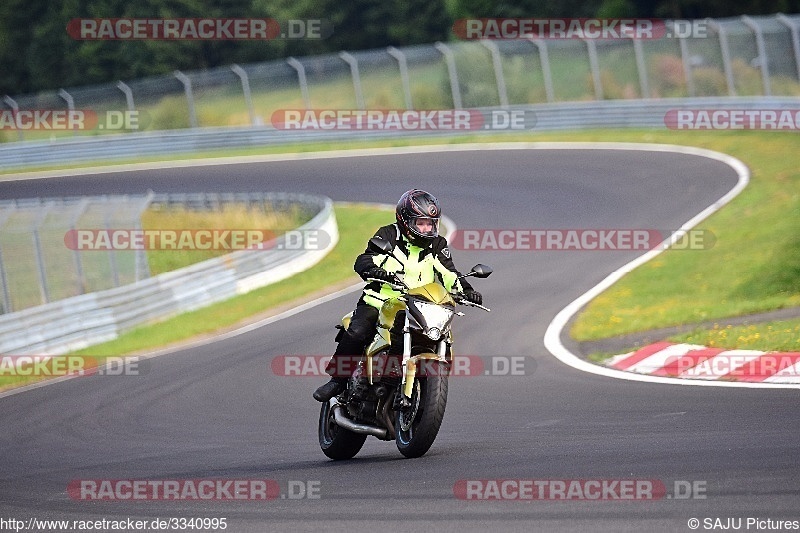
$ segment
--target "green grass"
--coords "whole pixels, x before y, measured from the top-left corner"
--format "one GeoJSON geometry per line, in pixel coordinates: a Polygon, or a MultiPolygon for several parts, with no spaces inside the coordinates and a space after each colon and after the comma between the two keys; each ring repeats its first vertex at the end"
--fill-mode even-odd
{"type": "Polygon", "coordinates": [[[578,340],[597,339],[674,325],[694,323],[800,305],[800,205],[800,172],[792,155],[800,151],[800,139],[795,135],[776,134],[771,132],[739,132],[696,135],[677,133],[651,135],[653,141],[696,145],[733,155],[747,164],[752,172],[751,184],[726,207],[698,226],[713,232],[717,239],[713,248],[697,252],[668,251],[635,270],[591,302],[578,317],[570,333],[578,340]]]}
{"type": "MultiPolygon", "coordinates": [[[[289,229],[298,227],[308,221],[298,209],[268,213],[260,210],[248,209],[241,205],[229,205],[220,211],[199,211],[172,207],[166,210],[149,209],[142,214],[142,228],[147,231],[164,230],[260,230],[266,236],[275,238],[289,229]]],[[[147,250],[147,259],[151,276],[174,270],[229,253],[229,249],[184,250],[147,250]]],[[[230,247],[231,242],[228,238],[224,243],[230,247]]]]}
{"type": "MultiPolygon", "coordinates": [[[[122,334],[118,339],[73,352],[70,356],[92,356],[101,362],[104,358],[145,351],[189,339],[198,335],[209,334],[234,326],[248,318],[283,304],[290,304],[310,295],[324,287],[359,280],[352,267],[356,256],[362,252],[367,241],[377,228],[393,221],[393,212],[367,205],[336,206],[336,214],[341,238],[335,248],[317,265],[286,280],[216,304],[171,318],[159,323],[143,326],[122,334]]],[[[0,375],[0,389],[23,385],[42,378],[37,377],[0,375]]],[[[340,317],[331,317],[332,324],[340,317]]]]}
{"type": "Polygon", "coordinates": [[[597,352],[591,353],[585,357],[586,359],[591,362],[602,364],[607,360],[617,355],[633,351],[633,349],[624,349],[614,353],[604,352],[597,352]]]}
{"type": "MultiPolygon", "coordinates": [[[[64,245],[64,234],[67,228],[58,218],[61,212],[50,213],[48,220],[56,220],[39,231],[47,291],[42,291],[38,269],[30,267],[37,263],[30,218],[36,214],[33,209],[18,211],[3,228],[0,239],[6,278],[10,289],[11,309],[17,311],[85,293],[112,288],[115,281],[108,253],[93,251],[80,252],[79,258],[83,269],[83,278],[77,273],[75,253],[64,245]]],[[[264,235],[277,237],[288,229],[297,227],[308,220],[309,216],[296,209],[267,213],[256,209],[248,210],[240,204],[228,204],[223,211],[195,211],[173,208],[166,210],[150,209],[143,214],[142,221],[144,230],[175,229],[261,229],[264,235]]],[[[156,275],[225,254],[227,250],[146,250],[151,275],[156,275]]],[[[113,256],[120,285],[135,282],[135,251],[117,250],[113,256]]],[[[95,216],[83,216],[76,224],[77,228],[98,228],[103,222],[95,216]]],[[[128,227],[129,222],[117,221],[113,227],[128,227]]]]}
{"type": "Polygon", "coordinates": [[[340,240],[336,247],[317,265],[286,280],[193,312],[183,314],[160,323],[141,327],[123,334],[116,340],[87,348],[76,353],[82,355],[112,356],[141,351],[188,339],[194,336],[211,333],[236,324],[252,316],[263,312],[273,307],[299,299],[327,286],[350,280],[357,283],[358,279],[352,268],[355,257],[363,251],[365,244],[377,228],[393,221],[393,213],[367,206],[337,206],[336,213],[340,234],[340,240]]]}
{"type": "Polygon", "coordinates": [[[375,141],[333,142],[245,149],[234,153],[220,151],[206,152],[197,156],[251,155],[287,152],[305,152],[338,149],[500,141],[614,141],[660,143],[703,147],[732,155],[742,160],[752,171],[751,183],[735,200],[699,226],[713,232],[718,239],[713,249],[697,252],[667,252],[630,274],[592,302],[578,318],[571,334],[578,340],[596,339],[672,325],[684,324],[800,305],[800,232],[800,171],[796,168],[795,155],[800,149],[800,139],[793,133],[740,131],[732,132],[682,132],[663,130],[590,130],[575,132],[495,134],[429,139],[387,139],[375,141]]]}
{"type": "MultiPolygon", "coordinates": [[[[756,324],[737,326],[726,324],[722,321],[710,329],[699,328],[691,332],[671,336],[664,339],[672,342],[699,345],[714,348],[787,352],[795,352],[800,351],[800,319],[791,319],[756,324]]],[[[601,364],[614,356],[636,350],[635,346],[612,352],[593,352],[587,356],[587,360],[601,364]]]]}
{"type": "Polygon", "coordinates": [[[0,176],[22,173],[31,173],[53,171],[62,171],[95,167],[183,161],[192,161],[200,159],[225,158],[320,152],[335,150],[441,144],[456,144],[466,142],[475,142],[478,138],[470,136],[467,141],[460,138],[402,139],[386,139],[370,141],[361,140],[353,141],[325,141],[304,143],[280,144],[233,149],[224,148],[179,154],[144,156],[133,158],[125,158],[67,163],[5,169],[0,169],[0,176]]]}
{"type": "Polygon", "coordinates": [[[800,347],[800,319],[792,319],[742,326],[737,326],[717,324],[711,329],[699,329],[690,333],[672,336],[668,340],[677,342],[702,345],[716,348],[757,350],[766,351],[798,351],[800,347]]]}

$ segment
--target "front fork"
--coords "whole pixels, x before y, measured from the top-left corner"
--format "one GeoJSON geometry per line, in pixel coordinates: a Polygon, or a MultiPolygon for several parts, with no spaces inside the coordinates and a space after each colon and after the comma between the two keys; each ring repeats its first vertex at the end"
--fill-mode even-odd
{"type": "Polygon", "coordinates": [[[428,360],[436,360],[444,363],[448,363],[446,356],[447,348],[446,336],[440,339],[437,346],[437,353],[424,353],[411,357],[412,341],[409,320],[409,314],[406,312],[403,330],[403,349],[401,391],[402,395],[400,399],[400,403],[402,407],[407,407],[411,405],[410,399],[413,392],[414,380],[416,373],[417,361],[425,359],[428,360]]]}

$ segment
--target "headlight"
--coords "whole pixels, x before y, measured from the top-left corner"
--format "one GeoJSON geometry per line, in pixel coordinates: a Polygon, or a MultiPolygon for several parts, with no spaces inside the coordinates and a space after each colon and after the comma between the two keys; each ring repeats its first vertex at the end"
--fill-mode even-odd
{"type": "Polygon", "coordinates": [[[414,304],[424,320],[423,326],[425,329],[425,334],[430,338],[435,341],[439,340],[448,327],[454,315],[454,311],[446,307],[417,300],[412,302],[414,304]]]}

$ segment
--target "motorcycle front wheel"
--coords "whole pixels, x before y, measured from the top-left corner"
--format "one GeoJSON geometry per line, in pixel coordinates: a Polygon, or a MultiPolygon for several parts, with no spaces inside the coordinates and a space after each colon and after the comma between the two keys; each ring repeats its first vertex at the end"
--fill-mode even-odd
{"type": "Polygon", "coordinates": [[[320,447],[325,455],[330,458],[336,460],[349,459],[355,456],[361,449],[368,435],[355,433],[339,426],[335,422],[330,401],[322,403],[318,430],[320,447]]]}
{"type": "Polygon", "coordinates": [[[416,377],[411,398],[411,406],[397,411],[395,424],[397,449],[407,458],[417,458],[425,454],[431,447],[437,435],[442,422],[446,406],[448,387],[448,379],[446,375],[438,375],[425,377],[416,377]]]}

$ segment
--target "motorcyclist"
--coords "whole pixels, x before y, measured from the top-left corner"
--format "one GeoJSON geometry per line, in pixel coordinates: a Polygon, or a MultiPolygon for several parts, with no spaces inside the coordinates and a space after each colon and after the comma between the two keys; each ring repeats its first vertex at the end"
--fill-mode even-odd
{"type": "MultiPolygon", "coordinates": [[[[374,235],[394,244],[391,256],[368,247],[356,259],[354,269],[365,280],[372,278],[391,282],[394,278],[394,273],[402,271],[404,282],[411,288],[429,283],[437,279],[450,291],[460,291],[469,302],[482,304],[482,296],[464,279],[457,279],[461,275],[455,267],[446,239],[438,234],[441,211],[438,200],[432,195],[419,189],[412,189],[402,195],[396,206],[396,223],[380,227],[374,235]]],[[[345,390],[348,376],[337,374],[337,358],[344,356],[361,356],[369,339],[373,336],[380,308],[385,300],[400,294],[386,283],[370,282],[366,286],[358,302],[348,327],[344,332],[326,369],[332,379],[315,390],[313,398],[324,403],[345,390]]]]}

